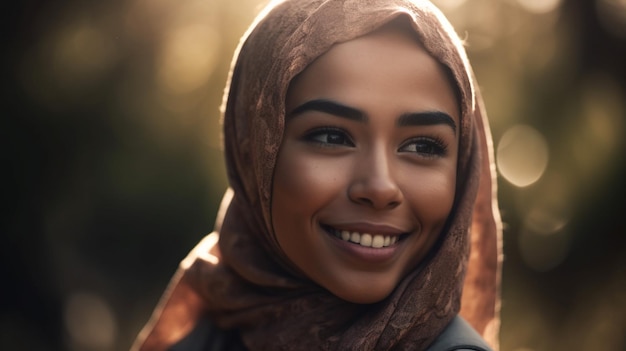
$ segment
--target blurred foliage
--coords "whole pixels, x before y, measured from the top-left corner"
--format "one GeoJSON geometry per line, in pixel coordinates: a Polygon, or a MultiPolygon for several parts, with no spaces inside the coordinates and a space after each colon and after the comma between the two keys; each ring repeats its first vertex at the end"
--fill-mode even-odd
{"type": "MultiPolygon", "coordinates": [[[[219,107],[231,57],[237,42],[265,0],[214,0],[46,1],[28,0],[3,4],[2,39],[3,114],[0,123],[2,173],[1,272],[4,278],[0,322],[0,348],[38,350],[126,350],[150,313],[178,263],[203,235],[210,232],[226,181],[220,146],[219,107]]],[[[502,349],[506,351],[575,350],[618,350],[626,348],[626,276],[624,207],[626,100],[626,2],[621,0],[438,0],[439,4],[465,40],[490,116],[501,175],[499,193],[505,227],[502,349]]]]}

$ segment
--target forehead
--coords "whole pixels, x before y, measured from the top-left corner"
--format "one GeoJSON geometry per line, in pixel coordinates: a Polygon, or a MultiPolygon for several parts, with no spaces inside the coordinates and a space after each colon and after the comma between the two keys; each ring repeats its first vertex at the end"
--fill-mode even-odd
{"type": "MultiPolygon", "coordinates": [[[[287,111],[291,111],[296,105],[312,99],[327,98],[338,100],[349,105],[367,110],[367,105],[374,106],[391,103],[388,98],[392,96],[399,108],[434,110],[441,110],[443,105],[458,122],[459,105],[454,86],[445,68],[425,50],[412,30],[407,26],[391,23],[371,33],[343,43],[337,44],[313,62],[298,76],[292,82],[287,93],[287,111]]],[[[408,111],[396,111],[402,113],[408,111]]]]}

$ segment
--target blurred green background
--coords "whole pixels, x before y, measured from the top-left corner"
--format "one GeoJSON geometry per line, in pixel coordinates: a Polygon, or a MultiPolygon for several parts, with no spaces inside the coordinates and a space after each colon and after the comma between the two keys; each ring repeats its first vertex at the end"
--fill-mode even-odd
{"type": "MultiPolygon", "coordinates": [[[[0,120],[1,202],[1,282],[0,350],[127,350],[182,258],[204,234],[210,232],[226,181],[220,146],[219,107],[231,57],[238,40],[266,0],[167,0],[59,1],[27,0],[2,4],[2,116],[0,120]]],[[[498,161],[500,205],[505,226],[501,343],[503,351],[626,350],[626,231],[625,227],[626,87],[626,0],[441,0],[436,1],[464,39],[489,111],[498,161]]]]}

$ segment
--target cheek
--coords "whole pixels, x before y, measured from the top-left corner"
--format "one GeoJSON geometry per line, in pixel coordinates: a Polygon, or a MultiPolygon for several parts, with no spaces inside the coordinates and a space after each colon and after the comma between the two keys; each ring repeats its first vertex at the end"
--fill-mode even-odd
{"type": "Polygon", "coordinates": [[[428,172],[417,178],[409,182],[407,178],[406,183],[405,191],[414,213],[418,218],[424,230],[428,232],[441,230],[447,219],[451,211],[454,202],[456,187],[456,174],[455,169],[451,168],[441,171],[436,171],[428,172]]]}
{"type": "Polygon", "coordinates": [[[310,154],[297,149],[285,146],[283,152],[279,154],[274,177],[272,200],[272,218],[274,233],[279,244],[285,254],[302,273],[315,281],[323,281],[325,277],[332,275],[330,271],[324,269],[320,262],[327,261],[325,246],[319,232],[316,219],[319,212],[324,210],[341,196],[345,177],[340,173],[343,167],[338,164],[333,164],[332,160],[319,160],[310,154]]]}
{"type": "Polygon", "coordinates": [[[313,155],[303,152],[296,147],[290,147],[286,145],[284,150],[278,157],[274,178],[272,201],[272,208],[274,229],[279,240],[290,232],[304,228],[313,223],[316,214],[340,196],[344,187],[345,176],[342,171],[345,167],[335,160],[321,160],[313,155]]]}
{"type": "Polygon", "coordinates": [[[332,162],[320,160],[304,153],[289,152],[287,151],[279,156],[274,177],[274,199],[280,198],[283,202],[287,202],[296,207],[308,207],[321,206],[326,201],[330,200],[339,190],[342,184],[341,177],[340,165],[332,162]]]}
{"type": "Polygon", "coordinates": [[[452,209],[454,203],[456,184],[456,172],[449,171],[441,172],[430,170],[423,172],[414,172],[412,177],[403,179],[405,198],[410,206],[410,210],[419,224],[420,234],[417,239],[413,244],[413,250],[411,255],[407,260],[404,267],[404,273],[406,273],[418,265],[431,249],[441,234],[452,209]]]}

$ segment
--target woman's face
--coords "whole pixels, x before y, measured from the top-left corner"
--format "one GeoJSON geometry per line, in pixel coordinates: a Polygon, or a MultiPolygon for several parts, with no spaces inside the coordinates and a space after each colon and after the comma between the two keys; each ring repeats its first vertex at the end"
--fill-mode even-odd
{"type": "Polygon", "coordinates": [[[371,303],[379,301],[389,295],[403,277],[418,264],[432,247],[441,231],[452,208],[455,194],[459,116],[459,108],[452,85],[440,64],[430,56],[412,36],[400,30],[388,26],[371,34],[335,46],[309,66],[291,83],[286,102],[287,122],[274,174],[272,205],[273,226],[277,240],[287,256],[304,274],[340,298],[357,303],[371,303]]]}

